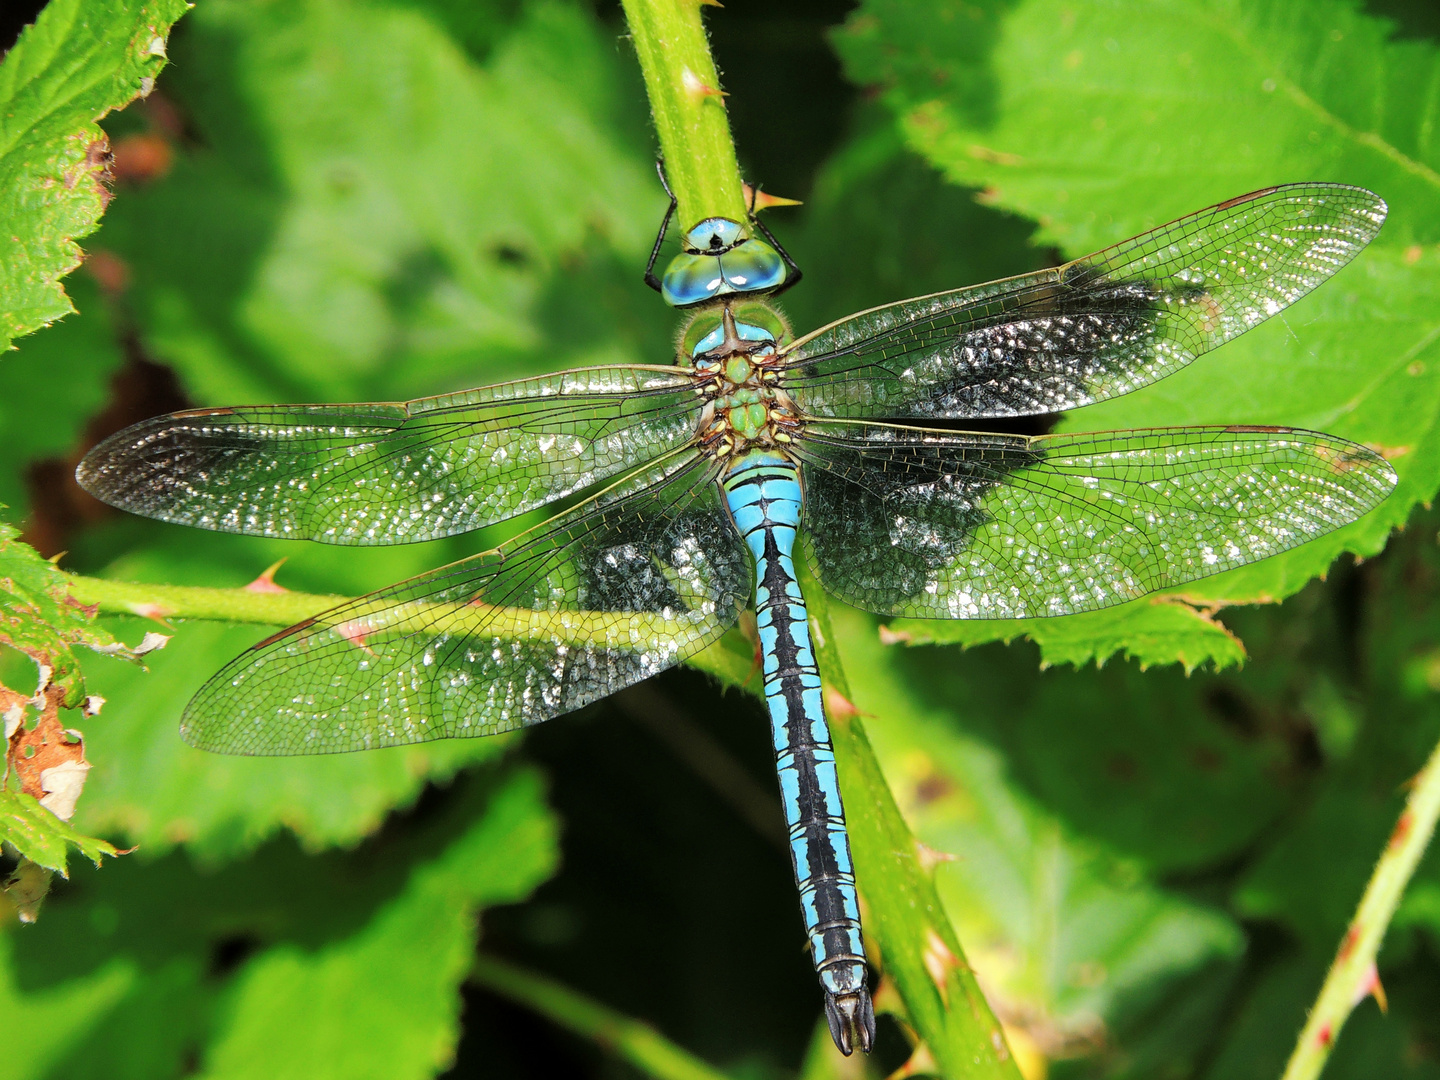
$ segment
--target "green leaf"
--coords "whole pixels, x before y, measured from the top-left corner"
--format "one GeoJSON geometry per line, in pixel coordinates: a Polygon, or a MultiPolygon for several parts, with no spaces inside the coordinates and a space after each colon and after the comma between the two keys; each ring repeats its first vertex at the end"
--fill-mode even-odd
{"type": "Polygon", "coordinates": [[[76,704],[84,688],[78,663],[70,647],[81,644],[100,651],[123,654],[126,650],[94,622],[94,613],[69,597],[65,575],[18,538],[18,530],[0,520],[0,620],[0,644],[24,653],[40,664],[51,669],[48,678],[67,689],[67,703],[76,704]]]}
{"type": "Polygon", "coordinates": [[[68,852],[72,848],[98,865],[104,855],[117,855],[117,848],[105,841],[83,835],[40,804],[33,796],[0,789],[0,841],[12,845],[21,855],[42,867],[67,875],[66,865],[68,852]]]}
{"type": "Polygon", "coordinates": [[[902,298],[951,289],[964,282],[998,279],[1042,268],[1044,257],[1026,245],[1036,227],[1030,222],[978,204],[967,191],[948,183],[936,168],[906,150],[900,131],[878,103],[871,103],[857,119],[858,132],[826,162],[805,205],[803,228],[792,249],[805,274],[804,284],[782,298],[797,333],[805,333],[841,318],[902,298]]]}
{"type": "Polygon", "coordinates": [[[466,387],[521,373],[613,359],[642,359],[610,323],[565,342],[546,316],[546,288],[562,262],[600,262],[618,252],[628,275],[636,274],[663,204],[640,144],[626,129],[614,50],[591,18],[571,6],[532,4],[514,26],[496,18],[494,48],[478,66],[419,5],[216,1],[198,10],[177,48],[171,91],[187,102],[207,150],[180,150],[170,176],[118,204],[102,238],[133,268],[133,294],[147,348],[178,371],[192,395],[205,403],[387,399],[466,387]]]}
{"type": "Polygon", "coordinates": [[[24,1036],[8,1038],[5,1053],[0,1065],[0,1075],[9,1080],[55,1075],[51,1071],[66,1055],[71,1046],[103,1023],[108,1013],[136,987],[138,972],[133,964],[117,959],[86,975],[39,988],[22,987],[14,965],[14,934],[0,935],[0,1006],[10,1033],[24,1032],[24,1036]]]}
{"type": "Polygon", "coordinates": [[[109,197],[103,183],[107,142],[95,121],[149,90],[166,57],[166,34],[187,7],[185,0],[55,0],[24,32],[0,65],[0,186],[7,196],[0,204],[0,236],[7,237],[8,255],[0,265],[0,351],[14,339],[44,326],[73,310],[58,281],[78,265],[82,254],[74,241],[93,231],[109,197]]]}
{"type": "Polygon", "coordinates": [[[1180,663],[1188,673],[1207,663],[1219,668],[1242,662],[1246,654],[1243,645],[1227,628],[1205,611],[1184,602],[1184,598],[1172,595],[1135,604],[1047,620],[894,620],[884,631],[886,641],[915,645],[938,644],[974,645],[996,640],[1008,643],[1024,636],[1042,647],[1043,665],[1084,665],[1094,658],[1098,663],[1117,654],[1136,661],[1144,668],[1157,664],[1180,663]]]}
{"type": "Polygon", "coordinates": [[[208,754],[181,742],[177,723],[185,703],[209,676],[267,632],[264,628],[195,623],[180,628],[165,650],[148,657],[148,671],[122,664],[92,665],[88,686],[108,700],[103,713],[87,728],[87,753],[96,763],[77,816],[85,829],[122,835],[153,855],[182,843],[201,861],[227,861],[250,851],[282,829],[291,830],[309,850],[352,844],[376,830],[389,812],[412,804],[428,782],[445,781],[465,766],[501,755],[510,743],[505,737],[447,741],[354,754],[284,758],[250,758],[208,754]]]}
{"type": "MultiPolygon", "coordinates": [[[[1035,647],[991,645],[962,653],[936,649],[886,650],[887,667],[908,686],[911,699],[937,718],[945,716],[969,737],[983,739],[1004,755],[1010,780],[1078,833],[1140,863],[1151,875],[1202,873],[1219,864],[1244,857],[1288,809],[1301,787],[1287,776],[1288,754],[1278,738],[1265,738],[1239,721],[1226,723],[1214,677],[1188,677],[1175,668],[1143,671],[1138,663],[1113,660],[1103,668],[1037,670],[1035,647]]],[[[924,786],[924,769],[907,769],[908,783],[924,786]]],[[[1278,658],[1266,657],[1269,670],[1294,671],[1278,658]]]]}
{"type": "MultiPolygon", "coordinates": [[[[1440,183],[1421,98],[1401,90],[1436,71],[1436,51],[1426,42],[1387,42],[1388,27],[1341,0],[1304,4],[1197,0],[1081,6],[1050,0],[968,9],[959,17],[935,7],[874,0],[857,13],[837,41],[853,78],[881,84],[910,144],[959,183],[984,189],[984,202],[1040,220],[1038,240],[1077,256],[1211,203],[1278,182],[1319,178],[1367,185],[1391,202],[1391,219],[1369,251],[1292,311],[1155,386],[1066,417],[1062,430],[1086,430],[1208,422],[1289,424],[1328,431],[1383,448],[1401,474],[1399,489],[1382,508],[1345,530],[1265,562],[1186,587],[1182,596],[1203,605],[1269,602],[1291,595],[1344,551],[1374,554],[1391,529],[1440,486],[1440,349],[1434,295],[1440,287],[1440,251],[1434,250],[1440,183]]],[[[947,640],[1009,639],[1021,630],[1041,643],[1048,662],[1072,662],[1124,650],[1146,662],[1231,663],[1240,655],[1233,642],[1198,618],[1186,634],[1166,606],[1137,602],[1085,628],[1102,630],[1093,648],[1085,648],[1082,634],[1048,624],[978,624],[947,635],[947,640]]],[[[939,640],[936,631],[900,626],[920,639],[939,640]]]]}
{"type": "MultiPolygon", "coordinates": [[[[1234,905],[1246,916],[1275,920],[1290,929],[1317,962],[1329,959],[1346,930],[1366,882],[1403,809],[1409,785],[1440,739],[1440,655],[1434,635],[1440,612],[1432,582],[1440,575],[1439,515],[1433,510],[1417,512],[1383,557],[1367,567],[1367,613],[1358,642],[1346,638],[1309,647],[1322,661],[1292,677],[1312,684],[1319,679],[1336,679],[1340,684],[1301,701],[1311,715],[1334,707],[1337,698],[1349,708],[1352,731],[1287,829],[1249,867],[1235,889],[1234,905]],[[1326,662],[1333,654],[1365,656],[1365,665],[1353,673],[1326,662]]],[[[1440,879],[1440,866],[1433,855],[1418,870],[1398,921],[1425,924],[1426,896],[1440,879]]],[[[1293,687],[1283,685],[1258,698],[1273,710],[1297,696],[1293,687]]]]}
{"type": "Polygon", "coordinates": [[[304,856],[288,838],[270,844],[245,861],[207,872],[180,855],[146,862],[143,855],[84,874],[53,898],[44,918],[0,954],[0,996],[10,1017],[47,1017],[58,1033],[35,1032],[48,1070],[13,1074],[100,1080],[144,1080],[195,1075],[199,1062],[214,1075],[284,1075],[335,1076],[430,1076],[453,1051],[462,982],[471,965],[478,908],[520,899],[554,868],[557,831],[534,773],[492,773],[481,779],[468,779],[431,803],[427,813],[393,823],[383,840],[353,852],[304,856]],[[54,1016],[51,1001],[75,1002],[75,1016],[54,1016]]]}
{"type": "Polygon", "coordinates": [[[471,966],[478,908],[521,899],[550,873],[557,859],[555,822],[546,814],[539,779],[531,773],[515,778],[494,796],[482,817],[431,861],[414,869],[403,891],[379,908],[357,932],[316,949],[281,944],[253,960],[240,975],[206,1056],[205,1076],[219,1080],[314,1078],[401,1080],[431,1076],[450,1062],[457,1039],[460,1007],[458,987],[471,966]]]}
{"type": "MultiPolygon", "coordinates": [[[[1159,890],[1135,862],[1074,834],[1062,819],[1017,787],[998,752],[957,728],[952,716],[957,698],[926,682],[923,657],[938,658],[946,653],[910,653],[882,645],[871,617],[834,607],[835,623],[860,710],[874,718],[867,726],[885,773],[916,835],[929,847],[956,857],[939,868],[935,879],[955,927],[999,1014],[1012,1018],[1039,1046],[1079,1048],[1106,1026],[1164,993],[1177,979],[1205,964],[1234,958],[1242,947],[1239,929],[1221,913],[1159,890]]],[[[996,681],[1016,690],[1016,678],[997,673],[996,681]]]]}

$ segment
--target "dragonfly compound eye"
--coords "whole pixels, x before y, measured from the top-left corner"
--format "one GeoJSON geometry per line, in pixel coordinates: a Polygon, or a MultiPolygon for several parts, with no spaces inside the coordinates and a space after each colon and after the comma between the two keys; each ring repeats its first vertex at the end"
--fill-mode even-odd
{"type": "Polygon", "coordinates": [[[685,234],[683,245],[685,253],[719,255],[747,238],[744,226],[733,220],[725,218],[710,218],[702,221],[685,234]]]}
{"type": "Polygon", "coordinates": [[[704,221],[686,233],[683,251],[670,262],[661,279],[661,294],[668,304],[681,309],[728,295],[772,292],[784,286],[791,277],[785,261],[778,250],[765,240],[746,234],[743,226],[729,219],[715,218],[704,221]]]}

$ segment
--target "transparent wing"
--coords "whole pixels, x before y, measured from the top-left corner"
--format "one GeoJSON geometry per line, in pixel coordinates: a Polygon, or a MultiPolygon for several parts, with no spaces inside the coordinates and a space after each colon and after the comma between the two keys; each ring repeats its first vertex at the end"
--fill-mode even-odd
{"type": "Polygon", "coordinates": [[[1353,521],[1378,504],[1395,485],[1395,473],[1383,459],[1357,443],[1314,432],[1277,428],[1183,428],[1039,437],[929,432],[896,426],[814,424],[801,442],[807,548],[822,585],[850,604],[881,613],[932,618],[1021,618],[1062,615],[1110,606],[1276,554],[1353,521]]]}
{"type": "Polygon", "coordinates": [[[80,485],[107,503],[144,516],[221,531],[353,545],[376,545],[425,540],[467,532],[523,513],[652,460],[690,440],[697,427],[700,401],[681,371],[618,366],[571,371],[401,404],[274,406],[195,410],[156,418],[123,430],[91,450],[76,472],[80,485]]]}
{"type": "Polygon", "coordinates": [[[1036,414],[1070,409],[1135,390],[1165,376],[1282,310],[1342,268],[1376,235],[1387,212],[1383,201],[1364,189],[1334,184],[1296,184],[1260,191],[1213,207],[1066,265],[1015,278],[896,303],[851,316],[799,340],[791,347],[785,385],[808,415],[829,418],[876,419],[887,417],[978,418],[1036,414]]]}
{"type": "Polygon", "coordinates": [[[752,572],[742,543],[724,511],[713,463],[686,452],[669,463],[653,465],[505,547],[428,573],[337,607],[254,646],[207,682],[187,707],[180,729],[185,740],[202,749],[236,754],[279,755],[338,752],[513,730],[570,711],[665,669],[720,637],[750,600],[752,572]]]}

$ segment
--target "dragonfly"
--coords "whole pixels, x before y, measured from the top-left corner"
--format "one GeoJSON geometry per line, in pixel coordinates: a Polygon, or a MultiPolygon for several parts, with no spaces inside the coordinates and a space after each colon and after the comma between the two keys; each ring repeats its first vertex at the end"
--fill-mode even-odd
{"type": "Polygon", "coordinates": [[[1378,233],[1387,206],[1368,190],[1306,182],[1246,194],[1060,267],[871,308],[797,337],[771,301],[799,272],[781,247],[743,222],[709,218],[692,227],[658,285],[689,314],[673,363],[590,366],[406,403],[206,408],[154,418],[105,439],[78,466],[81,486],[108,503],[153,518],[212,530],[349,545],[399,544],[461,534],[544,509],[551,516],[502,545],[345,603],[260,641],[207,681],[182,713],[181,737],[204,750],[252,756],[333,753],[511,731],[575,710],[697,654],[752,612],[804,925],[837,1047],[869,1051],[876,1032],[855,880],[821,686],[795,561],[804,554],[821,586],[849,604],[888,616],[1012,619],[1059,616],[1108,607],[1277,554],[1357,519],[1382,502],[1397,481],[1390,464],[1366,446],[1322,433],[1271,426],[1227,425],[1033,436],[964,429],[964,423],[1053,414],[1129,393],[1167,376],[1288,307],[1342,268],[1378,233]]]}

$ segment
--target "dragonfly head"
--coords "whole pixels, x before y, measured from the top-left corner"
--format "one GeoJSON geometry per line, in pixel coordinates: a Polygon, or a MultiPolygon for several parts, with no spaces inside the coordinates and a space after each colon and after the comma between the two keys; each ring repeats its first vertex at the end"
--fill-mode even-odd
{"type": "Polygon", "coordinates": [[[730,219],[717,217],[704,219],[685,233],[681,252],[670,262],[661,279],[662,298],[674,307],[685,308],[728,295],[777,291],[788,282],[790,274],[782,255],[771,244],[750,234],[745,225],[730,219]]]}
{"type": "Polygon", "coordinates": [[[742,224],[731,219],[717,217],[704,219],[685,234],[682,242],[685,253],[719,256],[724,254],[747,240],[747,232],[742,224]]]}

